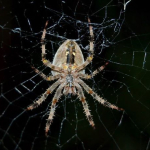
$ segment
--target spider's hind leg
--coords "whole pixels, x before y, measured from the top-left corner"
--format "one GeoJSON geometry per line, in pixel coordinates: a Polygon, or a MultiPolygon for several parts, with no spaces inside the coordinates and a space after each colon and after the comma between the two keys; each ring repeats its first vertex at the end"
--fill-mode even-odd
{"type": "Polygon", "coordinates": [[[88,64],[90,64],[93,59],[94,53],[94,37],[93,28],[91,24],[90,18],[88,18],[89,29],[90,37],[90,41],[89,46],[90,44],[89,51],[89,55],[84,63],[76,68],[76,71],[79,72],[79,71],[84,69],[88,64]]]}
{"type": "Polygon", "coordinates": [[[46,30],[48,23],[48,22],[47,20],[43,31],[43,33],[41,39],[41,43],[42,47],[41,45],[42,51],[42,55],[41,53],[42,57],[42,61],[44,65],[50,68],[55,71],[60,72],[62,72],[62,69],[60,67],[53,65],[50,61],[46,59],[46,51],[45,44],[46,46],[45,42],[46,30]]]}

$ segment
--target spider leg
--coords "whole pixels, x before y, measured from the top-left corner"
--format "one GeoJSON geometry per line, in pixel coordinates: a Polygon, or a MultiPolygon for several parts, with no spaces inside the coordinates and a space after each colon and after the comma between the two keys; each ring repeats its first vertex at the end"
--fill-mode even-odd
{"type": "Polygon", "coordinates": [[[35,67],[31,66],[31,67],[35,72],[36,73],[41,76],[44,80],[49,81],[55,80],[59,78],[60,78],[60,76],[62,75],[58,74],[54,76],[47,76],[37,69],[35,67]]]}
{"type": "Polygon", "coordinates": [[[105,65],[104,65],[95,70],[94,72],[89,75],[90,74],[87,74],[79,73],[79,77],[82,78],[86,79],[90,79],[96,75],[103,70],[105,70],[103,69],[107,66],[106,65],[108,65],[108,62],[106,62],[105,65]]]}
{"type": "Polygon", "coordinates": [[[76,71],[79,72],[79,71],[84,69],[90,62],[91,64],[92,58],[93,60],[94,46],[94,39],[93,28],[91,24],[89,17],[88,19],[89,26],[90,36],[90,47],[89,51],[90,55],[89,55],[84,63],[76,68],[76,71]]]}
{"type": "Polygon", "coordinates": [[[45,42],[46,29],[48,24],[48,22],[47,20],[43,31],[43,33],[41,39],[42,48],[41,46],[42,50],[42,61],[44,65],[50,68],[55,71],[60,72],[62,72],[62,69],[60,67],[53,65],[50,61],[46,59],[46,55],[45,42]]]}
{"type": "Polygon", "coordinates": [[[88,105],[85,99],[82,88],[81,87],[78,83],[74,83],[78,91],[79,98],[82,103],[84,110],[86,116],[90,124],[94,129],[95,127],[95,125],[93,121],[92,116],[88,107],[88,105]]]}
{"type": "Polygon", "coordinates": [[[42,105],[42,103],[47,97],[47,96],[53,92],[59,84],[61,84],[60,80],[57,81],[50,86],[46,91],[44,94],[42,94],[41,98],[40,98],[32,104],[26,108],[28,109],[26,110],[32,110],[39,106],[41,103],[42,105]]]}
{"type": "Polygon", "coordinates": [[[47,120],[45,131],[45,132],[46,137],[48,132],[53,119],[56,107],[56,104],[61,96],[61,92],[62,90],[66,84],[67,83],[62,83],[58,88],[56,91],[56,92],[52,101],[51,107],[50,110],[49,116],[47,120]]]}
{"type": "Polygon", "coordinates": [[[80,85],[81,83],[81,85],[85,90],[87,93],[91,94],[94,99],[95,99],[103,105],[110,108],[123,111],[124,109],[118,107],[110,103],[99,96],[93,91],[92,90],[88,85],[84,83],[84,80],[83,82],[80,78],[78,81],[80,85]]]}

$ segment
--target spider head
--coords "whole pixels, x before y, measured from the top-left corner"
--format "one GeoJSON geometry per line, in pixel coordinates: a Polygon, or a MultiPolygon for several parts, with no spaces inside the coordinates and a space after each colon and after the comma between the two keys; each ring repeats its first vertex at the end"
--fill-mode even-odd
{"type": "Polygon", "coordinates": [[[71,74],[68,74],[66,77],[66,81],[68,86],[71,87],[73,84],[73,78],[71,74]]]}
{"type": "Polygon", "coordinates": [[[72,74],[68,74],[66,77],[66,83],[67,83],[65,87],[64,88],[63,93],[64,95],[68,95],[68,93],[70,98],[70,94],[76,95],[76,90],[74,84],[74,82],[72,74]]]}

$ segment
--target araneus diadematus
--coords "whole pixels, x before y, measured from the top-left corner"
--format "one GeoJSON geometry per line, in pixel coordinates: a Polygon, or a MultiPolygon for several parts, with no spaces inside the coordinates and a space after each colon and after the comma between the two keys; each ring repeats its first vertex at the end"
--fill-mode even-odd
{"type": "Polygon", "coordinates": [[[118,108],[118,107],[108,102],[96,94],[82,79],[89,79],[93,77],[98,73],[103,70],[108,63],[100,67],[91,74],[92,75],[85,74],[84,70],[87,65],[91,62],[93,58],[94,40],[93,28],[91,25],[89,17],[88,19],[89,28],[90,36],[90,42],[89,55],[85,61],[82,52],[80,48],[76,42],[72,40],[66,40],[59,48],[56,53],[54,57],[53,63],[52,63],[46,59],[46,53],[45,44],[44,39],[45,41],[46,29],[48,24],[48,20],[46,23],[43,32],[41,40],[42,48],[42,61],[45,66],[50,68],[54,71],[52,71],[52,76],[47,76],[41,72],[37,69],[33,67],[34,71],[47,81],[50,81],[58,79],[56,82],[51,85],[41,97],[27,108],[27,110],[31,110],[39,106],[47,97],[50,94],[57,88],[56,92],[53,98],[50,111],[49,116],[47,120],[45,131],[47,136],[48,132],[53,119],[56,107],[56,103],[57,103],[62,94],[62,89],[64,95],[67,95],[68,93],[73,94],[78,94],[80,101],[82,102],[85,113],[86,116],[89,122],[92,127],[95,127],[91,114],[89,110],[87,102],[86,102],[82,88],[88,93],[92,95],[94,99],[95,99],[103,105],[113,109],[119,110],[123,110],[122,108],[118,108]]]}

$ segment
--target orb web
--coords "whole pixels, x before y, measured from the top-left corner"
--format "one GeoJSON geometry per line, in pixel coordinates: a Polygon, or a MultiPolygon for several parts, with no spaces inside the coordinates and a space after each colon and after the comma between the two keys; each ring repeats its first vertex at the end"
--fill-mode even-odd
{"type": "Polygon", "coordinates": [[[65,149],[84,150],[88,149],[103,150],[121,150],[132,149],[149,150],[150,120],[149,122],[150,115],[149,111],[150,105],[149,101],[150,95],[150,82],[149,78],[150,74],[150,39],[150,34],[147,9],[146,4],[130,1],[122,1],[108,0],[104,2],[99,2],[98,0],[88,1],[81,0],[77,1],[72,1],[66,0],[51,2],[46,0],[39,2],[35,0],[27,1],[22,1],[18,0],[14,2],[6,1],[1,0],[0,15],[0,71],[0,89],[1,93],[0,98],[0,149],[5,150],[24,150],[28,149],[32,150],[65,149]],[[89,95],[85,93],[86,99],[89,105],[96,129],[94,130],[89,124],[83,112],[82,104],[79,100],[77,96],[62,96],[57,106],[55,117],[51,126],[49,134],[45,138],[45,126],[54,92],[37,108],[32,111],[27,111],[26,108],[38,98],[54,82],[49,82],[45,81],[32,70],[31,65],[42,71],[47,75],[51,75],[51,70],[43,65],[41,61],[41,45],[40,41],[44,26],[46,21],[49,20],[46,37],[47,58],[52,61],[57,50],[62,43],[67,39],[72,39],[78,43],[83,53],[85,59],[88,55],[89,41],[88,16],[90,17],[94,32],[95,39],[94,58],[93,62],[85,69],[86,73],[90,73],[107,62],[110,62],[103,71],[94,78],[85,81],[96,93],[111,103],[125,109],[123,112],[109,109],[103,106],[96,101],[89,95]],[[139,11],[144,15],[139,15],[139,11]]]}

